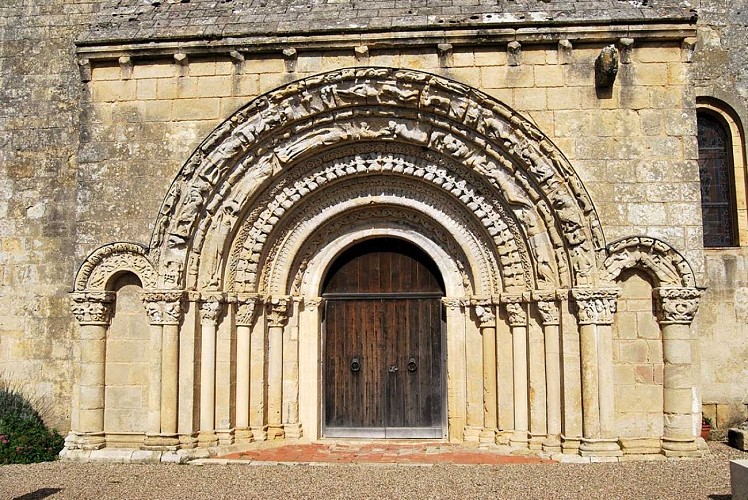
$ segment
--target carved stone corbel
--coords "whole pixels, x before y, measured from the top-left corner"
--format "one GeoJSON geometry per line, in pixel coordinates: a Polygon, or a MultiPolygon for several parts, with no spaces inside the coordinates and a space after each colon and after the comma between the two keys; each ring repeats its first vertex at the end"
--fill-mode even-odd
{"type": "Polygon", "coordinates": [[[654,295],[657,300],[657,316],[658,322],[662,325],[675,324],[691,324],[698,309],[700,298],[703,292],[697,288],[657,288],[653,290],[654,295]]]}
{"type": "Polygon", "coordinates": [[[89,292],[75,292],[71,294],[71,308],[73,314],[80,325],[102,325],[107,326],[110,324],[115,297],[115,293],[110,291],[93,291],[89,292]]]}

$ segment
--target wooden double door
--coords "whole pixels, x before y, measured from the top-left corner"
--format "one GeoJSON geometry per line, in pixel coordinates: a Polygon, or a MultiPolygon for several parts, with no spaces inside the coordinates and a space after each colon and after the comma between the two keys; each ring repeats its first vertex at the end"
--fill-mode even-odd
{"type": "Polygon", "coordinates": [[[444,434],[444,360],[443,350],[444,322],[442,316],[443,283],[433,261],[418,248],[401,240],[385,238],[366,241],[348,250],[337,260],[328,274],[323,293],[325,299],[324,398],[324,415],[323,434],[328,437],[413,438],[441,438],[444,434]]]}

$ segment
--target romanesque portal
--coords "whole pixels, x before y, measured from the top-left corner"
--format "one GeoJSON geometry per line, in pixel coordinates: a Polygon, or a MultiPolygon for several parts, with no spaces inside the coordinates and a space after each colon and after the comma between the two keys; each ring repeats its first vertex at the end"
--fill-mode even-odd
{"type": "Polygon", "coordinates": [[[656,239],[635,236],[606,245],[593,203],[570,163],[541,131],[521,115],[474,88],[423,72],[374,67],[340,70],[296,81],[251,102],[216,129],[185,163],[164,199],[149,246],[116,242],[91,253],[76,277],[72,309],[81,326],[71,433],[64,454],[73,457],[117,446],[156,451],[201,449],[250,441],[359,435],[373,437],[431,437],[594,456],[633,454],[699,455],[695,428],[701,423],[689,330],[700,296],[689,265],[678,252],[656,239]],[[659,323],[659,350],[663,358],[662,408],[648,430],[623,437],[616,428],[614,330],[620,277],[635,270],[646,274],[655,285],[652,315],[659,323]],[[141,360],[149,400],[147,412],[137,415],[118,410],[107,347],[113,333],[138,329],[136,322],[124,327],[119,281],[128,277],[140,289],[150,325],[142,331],[149,359],[141,360]]]}

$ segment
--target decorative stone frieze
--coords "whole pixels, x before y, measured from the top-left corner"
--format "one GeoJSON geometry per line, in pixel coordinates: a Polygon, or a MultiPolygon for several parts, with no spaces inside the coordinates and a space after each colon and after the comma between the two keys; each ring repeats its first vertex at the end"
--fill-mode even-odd
{"type": "Polygon", "coordinates": [[[132,272],[139,277],[144,288],[151,289],[156,287],[157,279],[155,270],[147,257],[145,248],[139,245],[131,243],[112,243],[98,249],[88,256],[78,271],[75,282],[75,291],[94,290],[104,290],[112,276],[121,272],[132,272]]]}
{"type": "Polygon", "coordinates": [[[620,293],[619,289],[573,289],[571,292],[577,307],[578,323],[582,325],[594,324],[599,325],[609,325],[613,323],[617,305],[617,299],[620,293]]]}
{"type": "Polygon", "coordinates": [[[445,297],[441,299],[444,306],[448,309],[453,311],[457,311],[469,304],[469,300],[466,298],[445,297]]]}
{"type": "Polygon", "coordinates": [[[663,325],[672,324],[691,324],[698,309],[700,298],[703,292],[696,288],[658,288],[653,290],[657,303],[657,318],[659,323],[663,325]]]}
{"type": "Polygon", "coordinates": [[[147,313],[151,324],[174,325],[178,325],[181,321],[183,310],[183,292],[179,291],[157,291],[155,292],[144,292],[142,298],[147,313]]]}
{"type": "Polygon", "coordinates": [[[86,325],[110,325],[115,297],[115,292],[101,291],[90,291],[88,292],[75,292],[71,294],[71,304],[72,312],[76,320],[81,326],[86,325]]]}

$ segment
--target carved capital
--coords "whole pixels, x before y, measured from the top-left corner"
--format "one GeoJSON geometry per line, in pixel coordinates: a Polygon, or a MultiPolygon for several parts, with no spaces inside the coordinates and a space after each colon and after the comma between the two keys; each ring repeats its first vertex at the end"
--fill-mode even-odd
{"type": "Polygon", "coordinates": [[[557,325],[560,323],[559,316],[559,310],[560,306],[559,301],[563,296],[563,292],[552,290],[550,291],[534,291],[532,296],[534,301],[536,301],[538,311],[541,317],[543,326],[553,325],[557,325]]]}
{"type": "Polygon", "coordinates": [[[496,301],[491,297],[475,297],[470,299],[470,305],[474,308],[476,316],[479,322],[479,326],[482,328],[495,327],[495,321],[496,317],[494,307],[496,301]]]}
{"type": "Polygon", "coordinates": [[[572,295],[577,307],[578,321],[579,325],[597,324],[598,325],[611,325],[617,308],[617,299],[620,293],[619,289],[584,289],[580,288],[572,290],[572,295]]]}
{"type": "Polygon", "coordinates": [[[696,288],[658,288],[653,291],[657,301],[657,314],[658,322],[663,325],[672,324],[685,324],[690,325],[698,309],[700,298],[703,292],[696,288]]]}
{"type": "Polygon", "coordinates": [[[312,311],[317,309],[324,303],[324,299],[320,297],[316,297],[312,298],[306,297],[303,302],[305,310],[309,310],[312,311]]]}
{"type": "Polygon", "coordinates": [[[199,308],[201,322],[208,322],[216,324],[223,309],[223,305],[225,301],[225,297],[221,294],[206,294],[200,297],[200,310],[199,308]]]}
{"type": "Polygon", "coordinates": [[[444,306],[448,308],[449,310],[454,311],[466,306],[469,302],[464,298],[445,297],[441,299],[444,306]]]}
{"type": "Polygon", "coordinates": [[[262,303],[259,297],[253,294],[238,294],[236,301],[237,306],[236,313],[236,324],[239,326],[246,326],[251,327],[257,315],[258,309],[258,306],[262,303]]]}
{"type": "Polygon", "coordinates": [[[95,292],[77,292],[71,294],[71,308],[73,314],[80,325],[109,325],[111,321],[111,315],[115,298],[114,292],[104,291],[99,291],[95,292]]]}
{"type": "Polygon", "coordinates": [[[181,320],[182,310],[182,302],[183,292],[179,291],[155,291],[153,292],[145,292],[142,297],[143,302],[152,325],[161,324],[161,325],[168,324],[172,325],[179,324],[181,320]]]}
{"type": "Polygon", "coordinates": [[[271,327],[283,327],[287,322],[290,309],[291,297],[287,296],[274,296],[266,299],[265,303],[266,303],[268,318],[268,325],[271,327]]]}
{"type": "Polygon", "coordinates": [[[528,294],[501,294],[501,302],[504,306],[507,313],[510,326],[514,327],[527,326],[527,312],[526,305],[529,299],[528,294]]]}

